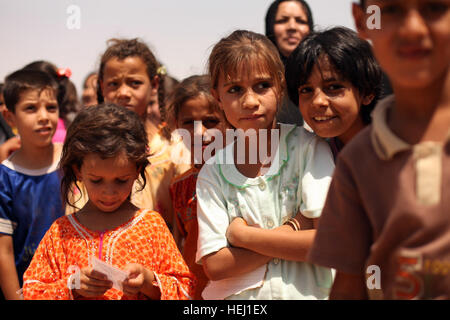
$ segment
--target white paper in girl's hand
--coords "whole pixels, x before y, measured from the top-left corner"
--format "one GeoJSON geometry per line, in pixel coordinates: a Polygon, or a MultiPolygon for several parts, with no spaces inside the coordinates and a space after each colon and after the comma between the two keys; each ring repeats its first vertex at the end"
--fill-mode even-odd
{"type": "Polygon", "coordinates": [[[112,287],[120,291],[123,291],[122,283],[128,278],[129,274],[126,272],[103,261],[94,256],[90,256],[90,263],[93,269],[94,270],[103,274],[107,276],[108,280],[109,280],[113,283],[112,287]]]}

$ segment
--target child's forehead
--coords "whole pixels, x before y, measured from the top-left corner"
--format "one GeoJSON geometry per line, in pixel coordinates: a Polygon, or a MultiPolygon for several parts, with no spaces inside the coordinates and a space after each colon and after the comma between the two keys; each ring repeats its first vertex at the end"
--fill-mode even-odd
{"type": "Polygon", "coordinates": [[[128,167],[134,163],[127,157],[125,151],[120,151],[114,156],[105,158],[102,154],[96,153],[89,153],[84,156],[83,162],[83,166],[87,169],[91,171],[98,170],[103,170],[108,167],[108,170],[113,167],[116,168],[124,168],[128,167]]]}
{"type": "Polygon", "coordinates": [[[255,78],[265,78],[270,77],[274,74],[273,70],[270,70],[268,63],[267,63],[261,59],[251,59],[247,61],[241,61],[232,65],[227,68],[225,67],[222,74],[224,82],[233,82],[240,81],[244,79],[255,78]]]}
{"type": "Polygon", "coordinates": [[[29,100],[36,100],[43,99],[52,100],[56,100],[56,90],[50,87],[46,87],[42,88],[30,88],[26,89],[20,93],[19,98],[19,103],[20,101],[29,100]]]}
{"type": "Polygon", "coordinates": [[[125,72],[130,73],[143,74],[147,75],[147,66],[142,58],[138,56],[129,56],[122,59],[118,57],[113,57],[106,62],[105,67],[105,75],[108,74],[112,75],[119,74],[125,72]]]}
{"type": "Polygon", "coordinates": [[[331,60],[328,55],[324,54],[323,53],[316,61],[313,67],[309,76],[310,79],[312,75],[312,73],[317,72],[320,74],[321,78],[325,80],[330,79],[340,80],[344,80],[344,78],[337,68],[336,67],[331,60]]]}
{"type": "Polygon", "coordinates": [[[185,117],[200,115],[203,116],[214,116],[220,113],[218,106],[215,102],[211,96],[211,100],[203,93],[199,93],[198,95],[187,99],[182,103],[178,112],[178,116],[185,117]]]}

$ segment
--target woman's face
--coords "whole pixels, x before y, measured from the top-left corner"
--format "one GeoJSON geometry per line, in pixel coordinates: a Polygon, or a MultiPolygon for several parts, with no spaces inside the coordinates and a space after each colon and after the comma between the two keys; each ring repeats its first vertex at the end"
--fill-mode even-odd
{"type": "Polygon", "coordinates": [[[297,1],[285,1],[280,3],[275,17],[274,32],[277,46],[284,57],[288,57],[299,44],[302,39],[310,32],[307,15],[302,5],[297,1]]]}

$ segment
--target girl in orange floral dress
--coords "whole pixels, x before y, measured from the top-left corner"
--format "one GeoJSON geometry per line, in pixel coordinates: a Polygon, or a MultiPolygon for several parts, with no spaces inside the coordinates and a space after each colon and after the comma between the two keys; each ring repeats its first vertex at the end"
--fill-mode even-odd
{"type": "Polygon", "coordinates": [[[60,165],[63,170],[62,189],[63,196],[70,205],[74,205],[68,197],[77,181],[81,181],[87,190],[89,201],[78,212],[58,219],[47,232],[42,240],[24,277],[23,294],[25,299],[189,299],[193,294],[194,277],[184,261],[162,217],[156,212],[135,207],[130,201],[130,196],[134,182],[140,175],[145,183],[144,171],[148,162],[147,137],[142,123],[136,113],[125,108],[106,103],[93,108],[87,108],[82,110],[68,129],[60,165]],[[91,262],[93,258],[99,259],[110,267],[121,269],[128,275],[121,283],[121,291],[110,281],[105,274],[92,267],[91,262]]]}

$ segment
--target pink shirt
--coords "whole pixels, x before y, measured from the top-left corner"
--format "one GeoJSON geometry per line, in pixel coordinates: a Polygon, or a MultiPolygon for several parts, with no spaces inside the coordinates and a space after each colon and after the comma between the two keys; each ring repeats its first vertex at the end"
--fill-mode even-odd
{"type": "Polygon", "coordinates": [[[53,143],[64,143],[64,141],[66,134],[66,128],[63,119],[59,118],[58,121],[56,130],[52,140],[53,143]]]}

